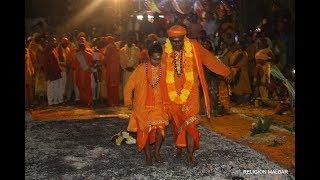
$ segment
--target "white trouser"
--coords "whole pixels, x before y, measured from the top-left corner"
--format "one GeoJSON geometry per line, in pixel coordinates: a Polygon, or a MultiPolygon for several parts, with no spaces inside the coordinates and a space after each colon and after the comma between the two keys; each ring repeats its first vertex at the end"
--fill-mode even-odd
{"type": "Polygon", "coordinates": [[[65,95],[66,86],[67,76],[65,71],[62,71],[62,77],[60,81],[58,82],[60,82],[59,89],[59,99],[60,101],[62,100],[63,102],[64,93],[65,95]]]}
{"type": "Polygon", "coordinates": [[[80,100],[79,94],[79,90],[76,84],[74,84],[75,100],[77,101],[80,100]]]}
{"type": "Polygon", "coordinates": [[[47,91],[48,105],[58,104],[63,102],[63,95],[61,95],[61,91],[60,89],[62,78],[52,81],[47,81],[47,91]]]}

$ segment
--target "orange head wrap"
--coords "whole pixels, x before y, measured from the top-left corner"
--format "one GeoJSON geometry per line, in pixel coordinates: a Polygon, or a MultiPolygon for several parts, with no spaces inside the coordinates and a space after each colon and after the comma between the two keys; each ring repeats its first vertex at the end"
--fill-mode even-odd
{"type": "Polygon", "coordinates": [[[187,34],[187,32],[185,28],[179,25],[175,25],[171,27],[167,32],[169,37],[176,37],[183,36],[187,34]]]}

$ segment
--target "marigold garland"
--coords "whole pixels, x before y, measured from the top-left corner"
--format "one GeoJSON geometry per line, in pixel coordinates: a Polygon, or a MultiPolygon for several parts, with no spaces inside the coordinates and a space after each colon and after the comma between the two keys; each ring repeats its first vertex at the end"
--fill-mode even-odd
{"type": "Polygon", "coordinates": [[[192,45],[190,41],[186,36],[184,39],[184,48],[183,61],[185,65],[183,66],[183,70],[186,80],[186,81],[183,86],[183,88],[179,95],[178,93],[175,86],[174,73],[174,69],[173,60],[171,54],[173,52],[172,47],[172,45],[169,39],[166,40],[165,47],[165,51],[168,55],[166,61],[167,65],[166,78],[168,93],[170,100],[178,104],[185,104],[189,96],[194,83],[193,61],[193,58],[192,45]]]}

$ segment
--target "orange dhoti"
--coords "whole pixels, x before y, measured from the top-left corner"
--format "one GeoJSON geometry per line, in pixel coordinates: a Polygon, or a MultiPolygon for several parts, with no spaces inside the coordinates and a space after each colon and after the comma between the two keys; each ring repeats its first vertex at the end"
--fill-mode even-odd
{"type": "Polygon", "coordinates": [[[75,70],[74,73],[75,77],[75,82],[79,92],[79,96],[80,102],[86,105],[92,105],[93,103],[92,91],[91,84],[91,77],[92,73],[91,69],[93,66],[92,60],[93,62],[92,54],[87,52],[77,52],[75,56],[73,58],[71,62],[71,67],[75,70]]]}
{"type": "Polygon", "coordinates": [[[107,85],[108,92],[108,96],[109,106],[115,106],[119,105],[119,86],[113,86],[110,84],[107,85]]]}
{"type": "MultiPolygon", "coordinates": [[[[142,107],[138,105],[134,108],[133,112],[129,121],[128,127],[128,131],[135,132],[137,133],[137,141],[136,143],[138,151],[140,151],[145,147],[146,143],[152,144],[156,142],[157,136],[157,130],[159,131],[161,136],[164,138],[165,134],[165,129],[168,124],[168,116],[165,112],[163,105],[161,103],[161,97],[158,91],[160,90],[158,89],[156,90],[155,91],[155,106],[151,107],[142,107]]],[[[142,100],[144,97],[146,96],[142,96],[142,100]]],[[[144,83],[142,86],[145,85],[144,83]]]]}
{"type": "Polygon", "coordinates": [[[136,112],[133,113],[129,122],[128,129],[128,131],[135,132],[137,133],[137,139],[136,143],[138,151],[142,151],[146,144],[147,143],[152,144],[156,142],[157,136],[157,132],[158,130],[163,139],[165,136],[165,131],[166,127],[168,124],[167,116],[163,112],[163,110],[155,109],[153,110],[148,110],[142,113],[136,112]]]}
{"type": "Polygon", "coordinates": [[[179,108],[182,106],[177,106],[175,107],[171,107],[170,112],[171,110],[172,116],[172,123],[173,131],[175,139],[175,143],[177,148],[183,148],[187,146],[186,133],[187,133],[192,137],[194,144],[194,150],[199,149],[200,145],[200,134],[197,128],[197,124],[200,120],[200,116],[197,115],[189,116],[183,112],[182,111],[183,108],[179,108]]]}
{"type": "MultiPolygon", "coordinates": [[[[161,117],[166,116],[160,113],[162,112],[155,112],[154,110],[154,113],[141,115],[146,117],[137,118],[136,122],[137,126],[136,130],[137,134],[137,147],[138,151],[144,150],[143,149],[149,140],[149,144],[152,144],[156,142],[157,136],[157,131],[159,132],[163,139],[165,135],[164,133],[166,128],[168,124],[168,120],[166,119],[154,119],[154,116],[155,117],[161,117]],[[151,119],[145,116],[148,116],[152,118],[153,118],[153,119],[151,119]]],[[[132,125],[132,120],[130,120],[131,123],[129,123],[128,130],[133,131],[129,129],[133,126],[132,125]]]]}

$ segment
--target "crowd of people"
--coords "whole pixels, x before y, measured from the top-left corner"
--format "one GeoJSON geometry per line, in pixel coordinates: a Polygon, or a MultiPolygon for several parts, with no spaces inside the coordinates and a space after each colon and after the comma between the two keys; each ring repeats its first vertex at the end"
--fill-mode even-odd
{"type": "Polygon", "coordinates": [[[205,48],[217,56],[221,62],[228,66],[235,75],[231,83],[224,82],[217,74],[210,72],[206,69],[206,79],[209,86],[214,115],[222,115],[229,112],[231,101],[240,104],[253,103],[258,106],[260,105],[275,106],[276,102],[288,102],[288,95],[284,93],[280,94],[270,90],[282,85],[270,76],[271,66],[276,65],[288,78],[288,69],[294,65],[289,50],[290,41],[289,24],[287,16],[275,16],[272,21],[264,18],[259,28],[240,34],[231,19],[222,20],[218,19],[211,13],[207,13],[205,18],[199,18],[196,13],[168,24],[155,13],[153,22],[149,21],[146,15],[137,27],[134,20],[128,22],[125,34],[116,32],[89,37],[83,32],[74,31],[73,33],[58,34],[50,33],[35,33],[27,39],[25,48],[26,106],[43,105],[81,104],[91,107],[95,104],[104,104],[110,106],[118,106],[123,104],[123,88],[135,68],[140,64],[148,61],[148,46],[154,41],[159,41],[163,46],[167,38],[167,29],[174,24],[179,24],[187,29],[187,38],[195,39],[205,48]]]}
{"type": "Polygon", "coordinates": [[[292,40],[289,33],[285,28],[288,23],[288,17],[278,16],[268,23],[265,18],[258,29],[239,34],[232,19],[220,19],[216,21],[213,14],[207,13],[205,18],[199,18],[195,13],[183,19],[176,20],[170,24],[160,20],[157,16],[153,22],[147,21],[147,15],[138,28],[132,25],[126,33],[119,36],[118,32],[101,34],[94,37],[89,37],[83,32],[77,32],[60,34],[48,33],[35,33],[30,37],[26,39],[25,50],[25,93],[26,107],[39,106],[54,106],[66,104],[77,104],[91,108],[95,105],[105,105],[110,107],[121,106],[126,106],[133,110],[128,126],[128,131],[137,132],[137,149],[145,151],[147,164],[151,164],[151,149],[150,144],[154,146],[156,161],[161,162],[160,149],[166,127],[171,119],[177,150],[177,155],[182,157],[182,149],[186,147],[189,164],[195,164],[194,150],[199,149],[200,135],[196,125],[200,119],[199,115],[203,114],[216,116],[230,113],[231,104],[241,105],[251,103],[257,106],[266,106],[275,107],[276,113],[282,113],[291,107],[291,97],[282,82],[270,75],[273,66],[281,70],[290,80],[294,81],[294,75],[286,70],[293,64],[288,60],[292,57],[289,45],[292,40]]]}

